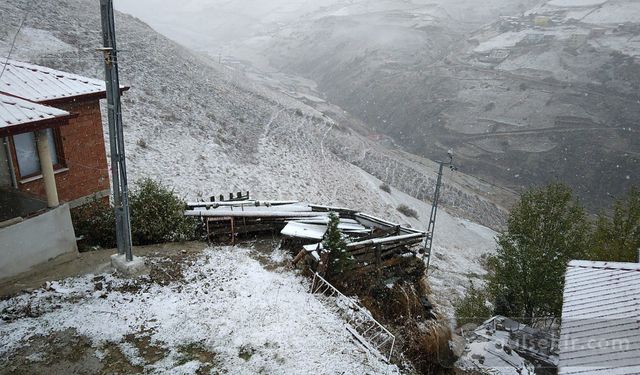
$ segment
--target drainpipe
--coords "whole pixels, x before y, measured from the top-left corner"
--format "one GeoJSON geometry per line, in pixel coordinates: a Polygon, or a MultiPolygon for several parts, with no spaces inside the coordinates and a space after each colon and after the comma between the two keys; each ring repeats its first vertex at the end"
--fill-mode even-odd
{"type": "Polygon", "coordinates": [[[58,206],[59,202],[53,167],[49,146],[49,142],[46,129],[44,130],[40,130],[36,132],[37,140],[37,147],[40,161],[40,165],[46,194],[48,207],[53,208],[58,206]]]}
{"type": "Polygon", "coordinates": [[[4,137],[3,140],[4,149],[11,178],[12,184],[13,187],[17,189],[18,187],[15,168],[14,167],[10,149],[9,147],[8,138],[4,137]]]}

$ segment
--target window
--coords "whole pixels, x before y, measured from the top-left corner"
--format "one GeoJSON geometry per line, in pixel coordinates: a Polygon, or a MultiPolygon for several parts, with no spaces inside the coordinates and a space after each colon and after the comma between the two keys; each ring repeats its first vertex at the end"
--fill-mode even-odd
{"type": "MultiPolygon", "coordinates": [[[[25,133],[13,136],[13,141],[15,149],[19,172],[21,178],[25,178],[37,175],[41,173],[35,133],[25,133]]],[[[49,141],[49,147],[53,164],[55,169],[63,167],[62,162],[61,151],[58,132],[50,128],[46,130],[49,141]]]]}

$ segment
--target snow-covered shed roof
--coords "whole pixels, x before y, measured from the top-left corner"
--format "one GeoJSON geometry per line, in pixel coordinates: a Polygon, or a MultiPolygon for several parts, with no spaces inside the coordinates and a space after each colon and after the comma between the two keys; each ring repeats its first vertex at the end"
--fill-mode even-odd
{"type": "Polygon", "coordinates": [[[35,102],[47,102],[80,96],[95,94],[102,95],[106,94],[105,81],[93,79],[32,64],[11,60],[6,61],[2,60],[0,63],[0,72],[4,66],[4,72],[0,80],[0,91],[15,96],[35,102]]]}
{"type": "Polygon", "coordinates": [[[73,116],[69,112],[55,108],[35,103],[0,93],[0,137],[24,133],[56,125],[64,125],[68,119],[73,116]]]}
{"type": "Polygon", "coordinates": [[[640,264],[632,263],[578,261],[571,261],[568,266],[565,278],[564,297],[562,315],[560,360],[559,365],[559,374],[621,374],[640,373],[640,264]]]}

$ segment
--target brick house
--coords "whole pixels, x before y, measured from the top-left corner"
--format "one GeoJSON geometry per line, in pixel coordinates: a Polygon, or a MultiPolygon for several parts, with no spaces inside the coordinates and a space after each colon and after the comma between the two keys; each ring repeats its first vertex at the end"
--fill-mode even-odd
{"type": "MultiPolygon", "coordinates": [[[[72,209],[91,199],[109,196],[109,174],[102,125],[102,121],[99,100],[106,98],[106,90],[104,81],[92,79],[31,64],[9,60],[6,65],[4,73],[0,79],[0,93],[27,100],[31,102],[59,109],[70,113],[68,126],[55,127],[48,131],[54,166],[55,180],[60,201],[68,202],[72,209]]],[[[15,189],[39,197],[45,197],[44,185],[38,164],[34,133],[28,133],[5,138],[9,167],[13,175],[11,183],[15,189]]],[[[0,70],[4,64],[0,61],[0,70]]]]}
{"type": "Polygon", "coordinates": [[[99,100],[106,97],[105,82],[26,63],[9,61],[0,63],[0,71],[4,71],[0,78],[0,284],[41,264],[63,261],[77,256],[76,238],[71,220],[70,210],[93,199],[108,199],[110,188],[109,175],[99,100]]]}
{"type": "MultiPolygon", "coordinates": [[[[77,257],[77,247],[68,204],[60,204],[57,194],[54,171],[55,149],[51,147],[51,135],[68,126],[74,115],[63,110],[38,104],[0,93],[0,139],[16,139],[19,146],[28,134],[27,140],[36,139],[37,169],[42,172],[46,198],[46,202],[33,195],[23,193],[11,186],[16,177],[12,169],[9,142],[3,142],[0,153],[0,285],[9,279],[38,265],[52,261],[63,261],[77,257]]],[[[28,167],[35,168],[32,164],[28,167]]]]}

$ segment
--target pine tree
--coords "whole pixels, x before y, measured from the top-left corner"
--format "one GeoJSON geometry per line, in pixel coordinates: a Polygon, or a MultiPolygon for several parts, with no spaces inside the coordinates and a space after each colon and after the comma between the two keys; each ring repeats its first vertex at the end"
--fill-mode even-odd
{"type": "Polygon", "coordinates": [[[328,227],[323,244],[324,249],[330,252],[329,257],[328,271],[330,275],[340,274],[349,269],[351,263],[351,259],[347,251],[346,243],[342,237],[342,234],[338,227],[340,221],[338,215],[333,212],[329,212],[329,220],[328,227]]]}
{"type": "Polygon", "coordinates": [[[613,215],[611,219],[601,214],[596,223],[596,228],[592,236],[590,257],[594,260],[605,261],[637,262],[637,252],[640,247],[640,190],[634,187],[629,192],[626,198],[621,200],[616,200],[613,209],[613,215]]]}
{"type": "Polygon", "coordinates": [[[552,184],[544,188],[531,190],[522,195],[521,200],[510,213],[507,231],[499,236],[497,254],[490,259],[491,274],[488,281],[489,292],[495,297],[496,313],[530,321],[534,317],[559,316],[561,312],[565,269],[569,260],[585,258],[589,227],[584,210],[580,204],[572,198],[571,190],[567,186],[560,184],[552,184]]]}

